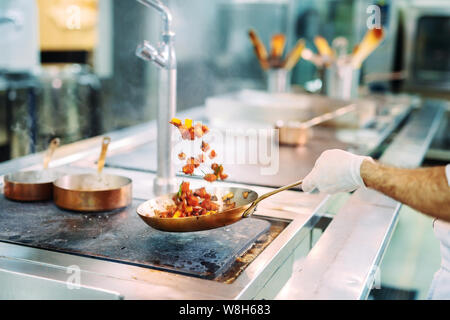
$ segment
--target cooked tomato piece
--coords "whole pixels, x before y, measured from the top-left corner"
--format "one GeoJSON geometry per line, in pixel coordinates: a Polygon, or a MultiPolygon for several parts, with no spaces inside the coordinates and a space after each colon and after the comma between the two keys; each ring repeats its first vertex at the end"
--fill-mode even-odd
{"type": "Polygon", "coordinates": [[[224,173],[220,174],[220,178],[221,180],[225,180],[229,177],[228,176],[227,174],[222,174],[224,173]]]}
{"type": "Polygon", "coordinates": [[[200,201],[196,196],[192,195],[188,197],[187,200],[188,205],[194,207],[198,206],[200,201]]]}
{"type": "Polygon", "coordinates": [[[189,192],[190,184],[189,182],[182,182],[181,185],[181,192],[185,194],[189,192]]]}
{"type": "Polygon", "coordinates": [[[207,152],[208,151],[210,147],[209,144],[203,141],[202,140],[201,149],[203,152],[207,152]]]}
{"type": "Polygon", "coordinates": [[[209,155],[209,158],[212,159],[213,159],[217,156],[215,150],[214,149],[212,150],[211,151],[209,155]]]}
{"type": "Polygon", "coordinates": [[[210,199],[205,199],[200,205],[200,206],[208,211],[211,210],[218,210],[219,208],[219,206],[215,203],[209,200],[210,199]]]}
{"type": "Polygon", "coordinates": [[[170,123],[177,127],[180,127],[182,124],[181,120],[176,118],[172,118],[172,120],[168,123],[170,123]]]}
{"type": "Polygon", "coordinates": [[[203,187],[201,188],[200,188],[196,190],[195,189],[194,195],[195,195],[203,199],[210,199],[211,197],[211,195],[207,193],[205,188],[203,187]]]}
{"type": "Polygon", "coordinates": [[[204,176],[204,180],[208,181],[209,182],[213,182],[217,180],[217,176],[214,174],[207,174],[204,176]]]}
{"type": "Polygon", "coordinates": [[[195,159],[194,157],[190,157],[187,161],[187,164],[190,165],[194,165],[195,168],[197,168],[201,165],[200,164],[199,160],[195,159]]]}
{"type": "Polygon", "coordinates": [[[196,167],[192,164],[186,164],[182,169],[183,173],[190,175],[193,175],[195,168],[196,167]]]}
{"type": "Polygon", "coordinates": [[[204,134],[208,133],[209,132],[209,128],[205,125],[202,125],[202,129],[204,134]]]}

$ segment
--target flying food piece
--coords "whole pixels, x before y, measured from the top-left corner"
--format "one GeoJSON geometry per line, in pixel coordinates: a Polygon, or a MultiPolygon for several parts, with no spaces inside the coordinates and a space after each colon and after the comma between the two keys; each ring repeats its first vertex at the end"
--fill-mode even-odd
{"type": "Polygon", "coordinates": [[[217,176],[214,174],[208,173],[210,174],[205,174],[204,179],[205,180],[209,182],[213,182],[217,180],[217,176]]]}
{"type": "Polygon", "coordinates": [[[207,152],[210,148],[209,144],[203,141],[202,140],[201,149],[203,152],[207,152]]]}

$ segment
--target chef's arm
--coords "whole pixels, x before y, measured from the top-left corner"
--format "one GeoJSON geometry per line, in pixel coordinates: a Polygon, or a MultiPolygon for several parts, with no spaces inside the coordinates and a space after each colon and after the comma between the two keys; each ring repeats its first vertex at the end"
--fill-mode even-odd
{"type": "Polygon", "coordinates": [[[385,166],[376,162],[370,157],[356,155],[342,150],[335,149],[324,151],[318,159],[312,171],[304,178],[302,186],[304,192],[311,192],[315,190],[326,193],[349,192],[361,187],[372,188],[409,206],[428,215],[450,222],[450,169],[450,165],[446,167],[441,167],[414,169],[403,169],[385,166]]]}
{"type": "Polygon", "coordinates": [[[411,169],[404,169],[385,166],[374,161],[364,160],[361,165],[360,169],[360,173],[365,185],[380,192],[425,214],[450,222],[450,188],[447,179],[444,166],[427,168],[411,169]]]}

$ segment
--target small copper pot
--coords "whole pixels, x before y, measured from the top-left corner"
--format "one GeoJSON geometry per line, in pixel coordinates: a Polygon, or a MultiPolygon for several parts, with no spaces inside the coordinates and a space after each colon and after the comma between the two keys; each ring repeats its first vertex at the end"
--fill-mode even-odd
{"type": "Polygon", "coordinates": [[[36,201],[44,201],[51,200],[53,195],[53,183],[57,176],[57,175],[54,171],[27,171],[11,173],[4,176],[4,195],[9,199],[17,201],[29,202],[36,201]]]}
{"type": "Polygon", "coordinates": [[[67,175],[57,179],[53,185],[53,200],[57,206],[67,210],[87,212],[107,211],[125,207],[131,204],[132,198],[132,180],[126,177],[106,174],[78,174],[76,175],[67,175]]]}
{"type": "Polygon", "coordinates": [[[101,211],[107,211],[125,207],[132,203],[132,180],[126,177],[102,173],[109,144],[111,140],[109,137],[103,137],[102,146],[98,163],[97,173],[89,174],[85,174],[67,175],[57,179],[53,184],[53,196],[55,204],[61,208],[76,211],[92,212],[101,211]]]}
{"type": "Polygon", "coordinates": [[[60,138],[54,138],[51,142],[44,156],[43,166],[43,170],[17,172],[8,174],[4,176],[4,196],[12,200],[27,202],[36,201],[46,201],[52,199],[53,191],[53,182],[58,178],[58,173],[52,170],[47,169],[52,156],[54,152],[60,143],[60,138]]]}

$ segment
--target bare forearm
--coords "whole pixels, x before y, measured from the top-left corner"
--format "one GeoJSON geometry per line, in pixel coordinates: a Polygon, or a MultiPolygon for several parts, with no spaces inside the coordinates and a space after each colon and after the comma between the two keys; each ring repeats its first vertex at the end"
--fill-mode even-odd
{"type": "Polygon", "coordinates": [[[425,214],[450,222],[450,188],[447,181],[445,173],[445,167],[441,167],[414,169],[403,169],[384,166],[378,163],[374,163],[369,161],[364,161],[361,166],[361,176],[366,186],[381,192],[425,214]]]}

